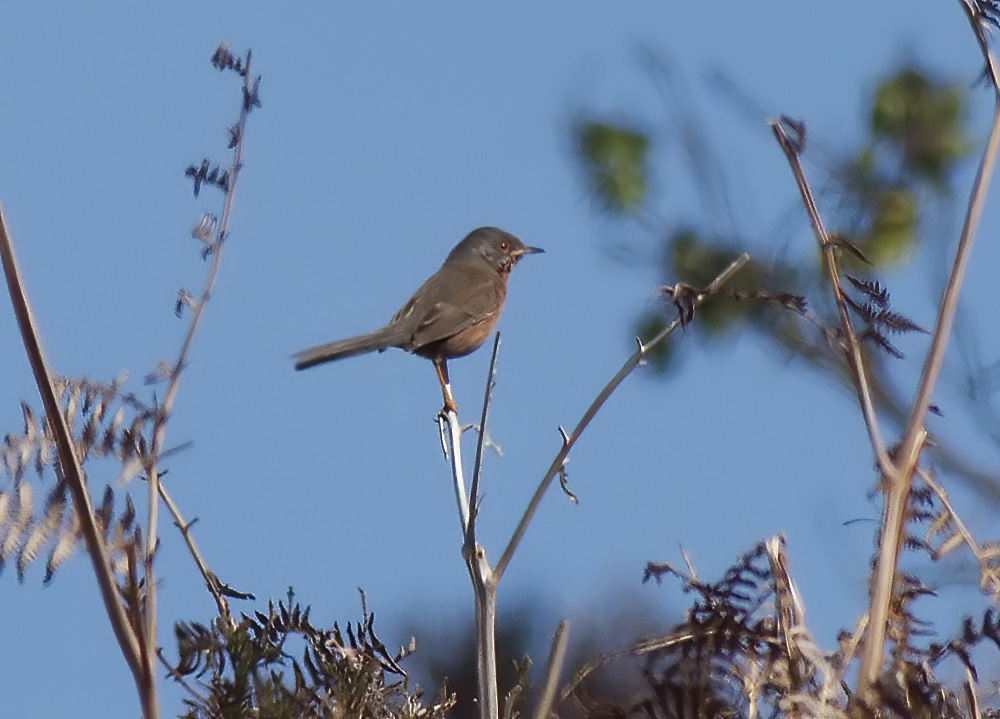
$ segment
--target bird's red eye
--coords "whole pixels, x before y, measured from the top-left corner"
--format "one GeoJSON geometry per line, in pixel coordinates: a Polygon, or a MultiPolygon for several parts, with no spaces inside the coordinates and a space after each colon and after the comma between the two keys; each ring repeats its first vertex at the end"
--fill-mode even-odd
{"type": "Polygon", "coordinates": [[[504,241],[500,243],[500,250],[506,252],[509,248],[509,244],[505,241],[504,241]]]}

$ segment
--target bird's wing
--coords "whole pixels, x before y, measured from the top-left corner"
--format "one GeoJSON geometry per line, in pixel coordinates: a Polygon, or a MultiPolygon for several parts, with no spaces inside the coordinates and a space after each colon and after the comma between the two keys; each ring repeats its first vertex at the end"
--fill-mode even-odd
{"type": "Polygon", "coordinates": [[[426,345],[445,339],[487,319],[498,311],[504,299],[494,271],[477,267],[457,267],[447,264],[426,281],[392,319],[390,325],[408,325],[410,344],[406,349],[412,352],[426,345]]]}

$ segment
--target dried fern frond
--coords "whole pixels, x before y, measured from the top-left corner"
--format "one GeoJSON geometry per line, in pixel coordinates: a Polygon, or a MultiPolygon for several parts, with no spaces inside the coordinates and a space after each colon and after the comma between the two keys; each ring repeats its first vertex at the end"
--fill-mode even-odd
{"type": "Polygon", "coordinates": [[[615,708],[623,716],[764,716],[812,702],[815,716],[837,716],[844,699],[838,678],[823,680],[836,674],[834,665],[814,644],[804,625],[804,609],[788,570],[784,538],[778,534],[739,558],[719,582],[711,583],[699,579],[692,568],[685,572],[667,563],[651,563],[646,566],[645,580],[671,575],[681,579],[685,593],[696,595],[684,621],[664,636],[637,641],[633,646],[605,656],[581,669],[562,692],[563,701],[571,699],[587,712],[589,699],[584,685],[588,676],[601,667],[628,656],[640,657],[647,690],[631,706],[615,708]]]}
{"type": "Polygon", "coordinates": [[[311,624],[309,608],[290,602],[268,603],[266,610],[245,614],[235,627],[220,618],[209,625],[183,622],[175,627],[179,660],[169,671],[178,682],[197,678],[202,689],[185,700],[193,719],[215,717],[217,707],[240,707],[239,715],[284,716],[360,716],[384,719],[407,717],[414,719],[442,719],[455,702],[455,697],[444,692],[429,706],[419,702],[420,692],[407,692],[406,674],[398,663],[404,651],[391,656],[374,632],[374,615],[363,610],[363,620],[323,629],[311,624]],[[285,646],[293,634],[305,644],[300,657],[290,656],[285,646]],[[392,680],[392,676],[403,677],[404,681],[392,680]]]}
{"type": "Polygon", "coordinates": [[[1000,543],[993,541],[980,543],[976,541],[950,503],[947,493],[931,471],[918,470],[918,474],[933,494],[936,504],[934,514],[930,517],[927,530],[923,540],[933,560],[938,560],[957,548],[964,546],[968,547],[975,557],[979,566],[980,588],[991,596],[993,603],[1000,603],[1000,543]]]}
{"type": "Polygon", "coordinates": [[[0,567],[4,566],[11,557],[17,555],[20,549],[25,543],[28,530],[33,522],[34,494],[30,486],[26,482],[22,481],[16,483],[13,491],[0,493],[0,515],[4,520],[0,527],[0,567]]]}
{"type": "Polygon", "coordinates": [[[928,333],[927,330],[903,315],[892,310],[889,290],[877,280],[868,280],[856,278],[848,275],[846,279],[862,297],[857,301],[844,291],[843,297],[847,307],[866,324],[864,329],[858,333],[858,341],[869,342],[889,355],[898,359],[904,358],[904,354],[888,340],[888,335],[904,334],[910,332],[928,333]]]}
{"type": "Polygon", "coordinates": [[[66,511],[68,504],[68,489],[64,480],[60,480],[50,493],[43,513],[33,524],[31,531],[26,536],[17,557],[17,567],[19,581],[23,581],[25,569],[37,557],[38,553],[48,540],[57,534],[62,527],[66,519],[66,511]]]}
{"type": "MultiPolygon", "coordinates": [[[[59,470],[55,441],[46,418],[38,419],[28,404],[22,401],[23,431],[7,434],[0,449],[0,467],[11,480],[11,486],[0,485],[0,568],[14,557],[21,581],[27,569],[49,547],[45,583],[51,581],[56,571],[71,554],[80,536],[80,523],[59,470]],[[46,481],[48,472],[55,477],[55,483],[46,493],[46,501],[36,515],[35,491],[27,480],[31,469],[40,481],[46,481]]],[[[122,389],[128,375],[123,373],[107,384],[87,379],[56,378],[54,390],[62,412],[71,430],[74,447],[82,464],[95,459],[108,459],[119,463],[118,481],[120,485],[141,474],[148,461],[146,436],[152,429],[156,411],[122,389]]],[[[114,494],[108,487],[101,505],[95,512],[99,525],[103,528],[114,565],[120,570],[124,565],[122,551],[130,542],[120,525],[112,538],[114,494]]],[[[135,512],[128,499],[126,509],[119,522],[135,512]]]]}
{"type": "MultiPolygon", "coordinates": [[[[54,383],[55,392],[73,436],[74,444],[81,464],[92,458],[115,457],[124,467],[146,443],[144,437],[150,428],[155,417],[155,409],[142,404],[132,394],[121,391],[127,376],[123,374],[107,385],[86,378],[82,379],[58,378],[54,383]]],[[[53,466],[56,455],[54,440],[46,420],[38,421],[27,403],[22,402],[24,426],[23,432],[7,434],[0,452],[0,463],[5,474],[17,481],[24,477],[29,468],[33,468],[40,479],[53,466]]]]}
{"type": "MultiPolygon", "coordinates": [[[[35,491],[26,480],[19,481],[11,490],[0,491],[0,571],[10,559],[15,559],[19,581],[23,581],[27,569],[48,548],[44,583],[49,583],[58,569],[71,554],[82,537],[79,519],[75,508],[70,501],[66,484],[61,478],[49,492],[44,507],[35,515],[35,491]]],[[[124,571],[124,556],[134,540],[129,531],[136,513],[130,498],[126,498],[126,509],[116,518],[114,511],[114,494],[110,487],[106,489],[102,503],[95,513],[99,525],[103,530],[112,565],[119,573],[124,571]]]]}
{"type": "Polygon", "coordinates": [[[975,687],[967,684],[959,693],[943,685],[933,671],[947,657],[955,657],[965,666],[971,681],[977,680],[971,649],[986,639],[1000,650],[1000,618],[990,609],[979,624],[967,620],[960,635],[945,645],[918,646],[930,627],[912,613],[911,602],[931,591],[915,577],[901,573],[897,578],[889,632],[895,647],[891,664],[881,678],[867,704],[852,693],[846,679],[868,625],[864,615],[852,633],[841,633],[838,651],[830,653],[819,650],[805,626],[803,608],[788,567],[784,537],[778,534],[739,558],[718,583],[700,580],[689,562],[687,572],[667,563],[649,563],[645,579],[677,576],[694,599],[684,621],[662,636],[637,641],[631,646],[606,654],[580,669],[560,694],[568,713],[580,709],[584,714],[642,719],[653,717],[814,717],[818,719],[850,719],[874,717],[881,719],[955,719],[973,716],[962,712],[963,698],[975,687]],[[643,685],[638,695],[622,706],[589,695],[586,680],[600,668],[628,657],[639,659],[643,685]]]}

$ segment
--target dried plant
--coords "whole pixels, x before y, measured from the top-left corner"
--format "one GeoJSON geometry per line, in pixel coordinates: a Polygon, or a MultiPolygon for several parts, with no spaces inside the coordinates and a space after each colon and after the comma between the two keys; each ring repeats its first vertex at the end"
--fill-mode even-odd
{"type": "MultiPolygon", "coordinates": [[[[846,237],[826,231],[799,160],[806,147],[806,123],[784,118],[771,122],[774,135],[787,158],[814,231],[836,310],[835,322],[813,314],[805,297],[788,292],[738,289],[724,294],[721,287],[750,260],[741,255],[703,288],[683,282],[657,290],[671,301],[678,318],[635,352],[596,397],[572,432],[559,428],[562,443],[498,561],[492,567],[477,540],[481,460],[497,345],[491,363],[470,486],[466,487],[460,444],[462,430],[454,410],[443,412],[439,424],[443,447],[451,462],[462,531],[463,555],[472,581],[477,609],[479,705],[483,719],[518,717],[529,689],[529,659],[518,664],[518,682],[502,703],[497,695],[495,633],[497,589],[546,491],[556,479],[572,501],[566,470],[569,452],[611,394],[676,327],[686,330],[703,300],[718,294],[792,311],[816,326],[844,359],[867,429],[885,501],[873,567],[869,610],[831,653],[819,650],[806,628],[803,607],[788,567],[784,538],[776,535],[738,559],[719,582],[702,581],[689,560],[685,571],[667,563],[649,563],[644,580],[676,577],[693,601],[683,621],[666,633],[602,656],[580,669],[555,701],[557,681],[565,654],[566,624],[561,625],[548,665],[537,716],[561,715],[671,717],[934,717],[951,718],[992,716],[979,707],[975,649],[992,645],[1000,651],[1000,622],[993,608],[964,623],[960,635],[944,643],[927,643],[931,627],[916,614],[915,600],[933,593],[918,577],[898,569],[904,552],[926,551],[935,561],[965,545],[978,560],[982,590],[1000,599],[1000,543],[975,541],[931,470],[919,465],[927,437],[924,421],[940,368],[986,187],[1000,141],[1000,81],[985,39],[987,29],[1000,27],[1000,5],[994,0],[961,0],[985,57],[984,77],[997,95],[997,110],[938,319],[930,332],[892,307],[888,290],[879,280],[843,274],[838,263],[845,252],[864,263],[866,254],[846,237]],[[890,337],[912,331],[932,334],[924,370],[901,441],[892,448],[884,441],[868,376],[870,349],[903,359],[890,337]],[[623,705],[588,694],[588,679],[604,667],[627,658],[638,659],[643,690],[623,705]],[[964,687],[948,687],[936,674],[948,660],[958,661],[968,675],[964,687]],[[857,685],[848,683],[857,659],[857,685]]],[[[33,562],[46,555],[46,583],[82,541],[93,564],[111,624],[134,677],[145,717],[157,718],[155,656],[185,689],[189,719],[254,716],[443,718],[456,702],[445,690],[427,706],[400,664],[415,646],[391,653],[374,632],[374,616],[363,603],[361,621],[319,629],[295,597],[233,618],[227,599],[253,597],[224,585],[208,568],[164,486],[165,433],[191,344],[214,285],[225,241],[249,113],[260,106],[260,77],[250,75],[251,55],[235,56],[222,44],[211,64],[242,79],[240,119],[228,129],[232,163],[214,163],[206,158],[185,168],[196,197],[206,188],[222,192],[222,213],[203,216],[192,233],[209,265],[201,292],[179,291],[174,312],[189,315],[189,328],[174,362],[162,362],[146,381],[166,388],[146,402],[124,390],[124,374],[109,383],[55,378],[45,365],[1,217],[0,255],[45,410],[42,420],[23,402],[24,430],[6,436],[0,458],[10,483],[0,487],[0,569],[13,560],[20,580],[33,562]],[[171,663],[157,646],[154,558],[158,544],[158,510],[161,500],[171,513],[218,607],[211,622],[180,622],[175,628],[177,659],[171,663]],[[99,469],[101,461],[116,468],[96,507],[84,467],[99,469]],[[147,514],[144,524],[127,489],[134,478],[147,482],[147,514]]],[[[635,133],[611,135],[592,126],[585,151],[596,172],[602,165],[602,142],[622,143],[633,160],[625,184],[598,175],[595,186],[628,208],[642,195],[643,138],[635,133]]]]}
{"type": "Polygon", "coordinates": [[[345,624],[343,631],[336,621],[330,629],[316,628],[309,619],[310,609],[301,607],[290,595],[287,602],[269,603],[266,612],[244,613],[235,627],[220,618],[208,625],[191,622],[175,626],[178,654],[178,662],[169,668],[169,674],[186,688],[186,719],[212,719],[239,716],[358,717],[412,719],[443,719],[456,700],[443,689],[429,705],[422,703],[420,690],[408,691],[408,676],[399,663],[416,648],[412,645],[391,655],[374,630],[374,615],[366,611],[362,594],[362,620],[345,624]]]}
{"type": "Polygon", "coordinates": [[[852,633],[842,632],[836,652],[820,651],[804,625],[804,610],[787,568],[784,537],[778,535],[757,545],[733,564],[718,583],[700,579],[690,562],[686,571],[664,562],[647,564],[644,579],[679,578],[684,592],[695,596],[684,620],[659,636],[643,638],[626,647],[603,655],[580,668],[560,692],[560,700],[549,716],[700,718],[814,717],[818,719],[959,719],[997,715],[969,711],[969,692],[979,679],[970,651],[985,640],[1000,651],[1000,621],[990,608],[979,623],[967,618],[961,634],[945,644],[916,644],[927,633],[905,605],[926,590],[909,578],[901,581],[893,638],[901,648],[873,688],[870,700],[859,697],[848,686],[848,668],[856,658],[865,627],[864,619],[852,633]],[[593,695],[588,687],[603,669],[631,660],[642,681],[636,695],[623,704],[593,695]],[[951,656],[957,657],[970,673],[966,687],[950,688],[934,672],[951,656]]]}
{"type": "MultiPolygon", "coordinates": [[[[55,572],[69,556],[82,538],[81,524],[68,499],[68,487],[60,469],[54,435],[47,421],[39,420],[26,402],[21,402],[25,429],[20,433],[6,435],[0,455],[4,472],[13,480],[11,486],[0,491],[0,569],[12,558],[16,559],[18,578],[23,581],[25,569],[48,547],[45,583],[51,581],[55,572]],[[31,471],[40,483],[51,482],[44,504],[36,509],[35,490],[27,477],[31,471]]],[[[102,458],[117,463],[115,486],[122,487],[143,472],[143,458],[148,452],[148,437],[156,410],[142,404],[135,396],[122,390],[127,375],[123,374],[107,385],[88,380],[57,379],[53,385],[67,425],[71,428],[77,455],[83,465],[102,458]]],[[[108,540],[114,516],[115,490],[108,484],[95,517],[108,540]]],[[[121,525],[109,547],[118,573],[126,571],[120,557],[128,541],[121,525]]],[[[136,513],[131,498],[125,493],[126,510],[117,520],[131,528],[136,513]]]]}
{"type": "Polygon", "coordinates": [[[875,347],[898,359],[903,359],[905,355],[888,340],[889,335],[915,332],[930,333],[907,317],[892,310],[889,291],[877,280],[863,280],[847,275],[846,279],[860,295],[860,300],[855,300],[846,291],[843,296],[848,307],[864,322],[865,328],[859,335],[859,340],[872,342],[875,347]]]}
{"type": "Polygon", "coordinates": [[[113,631],[134,678],[145,718],[153,719],[159,715],[156,688],[156,583],[153,566],[158,543],[158,511],[161,497],[171,511],[224,618],[229,616],[225,596],[242,595],[231,591],[208,570],[195,547],[189,531],[160,481],[164,473],[162,463],[171,451],[165,445],[165,434],[188,353],[217,274],[239,171],[246,123],[250,111],[260,106],[260,78],[250,76],[250,54],[238,59],[222,44],[211,59],[217,69],[234,71],[243,80],[240,118],[229,130],[232,165],[212,168],[207,161],[186,173],[193,180],[196,196],[204,185],[223,191],[222,217],[203,217],[193,235],[203,243],[203,258],[210,261],[204,287],[197,297],[183,291],[179,295],[193,312],[177,358],[172,364],[162,363],[149,380],[167,384],[161,398],[156,393],[148,403],[123,390],[126,374],[109,383],[55,377],[46,364],[5,226],[0,216],[0,257],[14,309],[46,413],[40,421],[27,403],[22,403],[24,431],[7,435],[0,456],[11,485],[0,488],[0,566],[15,558],[20,579],[31,563],[47,552],[47,583],[81,540],[86,545],[113,631]],[[94,507],[86,468],[98,471],[114,464],[116,480],[105,486],[100,506],[94,507]],[[146,518],[143,524],[126,486],[137,477],[147,482],[146,518]],[[43,503],[36,502],[29,472],[32,468],[41,485],[50,469],[54,476],[43,503]]]}
{"type": "Polygon", "coordinates": [[[928,528],[922,541],[932,559],[936,561],[962,546],[967,547],[973,554],[979,566],[980,588],[983,592],[989,594],[994,604],[1000,603],[1000,542],[994,541],[979,543],[974,538],[952,506],[944,489],[930,471],[919,470],[918,474],[927,485],[933,497],[915,490],[914,494],[925,498],[933,510],[927,517],[928,528]]]}
{"type": "MultiPolygon", "coordinates": [[[[497,684],[495,624],[498,586],[546,492],[556,478],[571,502],[577,499],[568,489],[565,467],[572,448],[611,395],[652,350],[676,330],[694,319],[696,308],[719,292],[750,259],[745,253],[730,262],[706,288],[700,290],[684,284],[658,290],[673,298],[679,317],[646,342],[636,338],[637,348],[616,374],[598,393],[571,433],[559,427],[562,445],[539,483],[505,549],[492,567],[477,539],[477,522],[480,497],[480,475],[486,423],[493,386],[493,375],[499,342],[499,333],[495,338],[479,425],[478,440],[470,485],[466,486],[461,450],[462,429],[455,409],[447,409],[439,415],[439,427],[442,449],[451,466],[454,488],[463,535],[462,554],[471,578],[475,600],[477,631],[478,700],[482,719],[498,719],[500,712],[497,684]]],[[[550,671],[558,674],[557,666],[550,671]]]]}

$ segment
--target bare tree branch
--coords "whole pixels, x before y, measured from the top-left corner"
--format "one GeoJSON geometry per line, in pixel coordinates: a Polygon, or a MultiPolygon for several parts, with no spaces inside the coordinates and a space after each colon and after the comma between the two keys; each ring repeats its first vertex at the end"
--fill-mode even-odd
{"type": "Polygon", "coordinates": [[[930,348],[925,361],[917,391],[902,438],[896,452],[896,472],[886,476],[889,481],[881,529],[880,544],[871,593],[870,620],[859,671],[859,694],[866,696],[881,672],[886,626],[905,519],[905,510],[913,476],[926,436],[924,420],[944,359],[944,355],[953,325],[964,274],[971,252],[1000,143],[1000,81],[985,38],[983,20],[967,0],[961,0],[983,53],[995,95],[995,109],[991,131],[970,196],[970,200],[948,282],[942,298],[930,348]]]}
{"type": "Polygon", "coordinates": [[[535,719],[547,719],[558,688],[559,677],[564,664],[567,650],[569,622],[564,618],[559,623],[553,637],[549,656],[542,685],[542,694],[535,712],[535,719]]]}
{"type": "Polygon", "coordinates": [[[106,611],[117,641],[132,674],[143,708],[143,714],[148,719],[156,714],[155,701],[150,705],[148,668],[141,659],[140,639],[132,629],[118,596],[118,589],[109,561],[108,552],[96,520],[84,474],[75,450],[72,435],[58,403],[23,286],[21,281],[0,205],[0,255],[9,292],[26,351],[45,410],[49,425],[56,440],[61,468],[72,494],[86,547],[92,563],[106,611]]]}
{"type": "MultiPolygon", "coordinates": [[[[508,544],[494,569],[494,583],[499,581],[524,535],[547,489],[563,467],[570,451],[583,432],[610,396],[624,380],[640,363],[648,352],[673,332],[682,323],[679,317],[645,345],[639,340],[637,350],[625,363],[619,371],[599,393],[562,446],[540,482],[508,544]]],[[[693,300],[695,306],[700,305],[702,301],[716,292],[745,264],[749,261],[749,256],[744,253],[723,270],[705,290],[697,292],[693,300]]]]}

